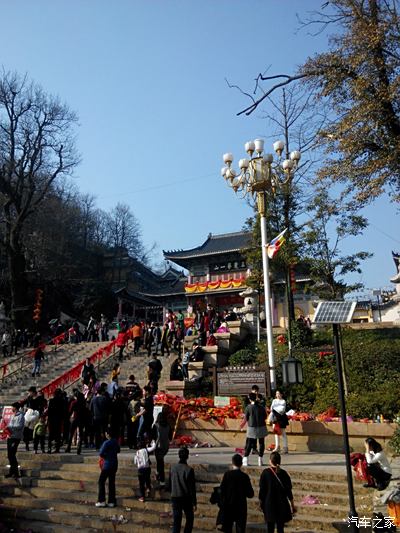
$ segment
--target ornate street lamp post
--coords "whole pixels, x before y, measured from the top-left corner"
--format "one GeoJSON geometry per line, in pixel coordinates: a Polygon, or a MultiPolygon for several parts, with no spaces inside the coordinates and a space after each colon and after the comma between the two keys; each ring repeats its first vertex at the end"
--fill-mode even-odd
{"type": "Polygon", "coordinates": [[[277,189],[288,182],[296,169],[301,156],[299,151],[291,151],[290,158],[282,161],[281,157],[285,146],[282,140],[274,143],[273,147],[279,159],[274,163],[274,158],[272,154],[264,154],[264,140],[256,139],[245,144],[245,150],[250,158],[239,159],[239,174],[232,168],[233,156],[230,152],[223,155],[223,159],[226,166],[222,168],[221,173],[230,187],[237,193],[241,194],[243,198],[249,195],[256,199],[258,211],[260,216],[262,247],[263,273],[264,284],[268,358],[269,372],[269,383],[271,390],[276,390],[276,378],[273,339],[271,303],[271,294],[269,278],[269,266],[267,248],[268,244],[266,216],[267,202],[267,193],[275,194],[277,189]]]}

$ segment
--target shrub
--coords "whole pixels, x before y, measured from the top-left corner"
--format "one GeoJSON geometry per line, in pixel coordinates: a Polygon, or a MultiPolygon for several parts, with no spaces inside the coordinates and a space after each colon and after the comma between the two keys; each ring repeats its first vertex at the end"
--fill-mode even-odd
{"type": "Polygon", "coordinates": [[[398,424],[392,437],[389,441],[389,446],[392,451],[395,455],[400,455],[400,427],[398,424]]]}
{"type": "Polygon", "coordinates": [[[246,348],[241,350],[240,350],[230,356],[229,363],[230,366],[246,366],[255,364],[257,358],[257,354],[255,350],[250,349],[246,348]]]}
{"type": "Polygon", "coordinates": [[[311,329],[306,326],[303,322],[295,321],[291,323],[291,338],[293,347],[297,348],[311,345],[312,341],[313,333],[311,329]]]}

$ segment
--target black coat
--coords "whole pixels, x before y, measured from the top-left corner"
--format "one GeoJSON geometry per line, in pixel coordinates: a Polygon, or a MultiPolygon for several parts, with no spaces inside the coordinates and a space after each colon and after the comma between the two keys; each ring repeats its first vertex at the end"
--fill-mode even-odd
{"type": "Polygon", "coordinates": [[[222,524],[225,520],[236,521],[246,521],[247,517],[247,498],[252,498],[254,495],[254,491],[249,476],[239,469],[234,469],[229,471],[225,472],[221,485],[221,495],[220,504],[222,511],[222,524]]]}
{"type": "Polygon", "coordinates": [[[280,483],[270,467],[261,472],[260,483],[259,498],[266,522],[277,522],[286,523],[292,519],[291,508],[288,500],[293,500],[291,479],[286,471],[279,468],[276,473],[279,478],[280,483]]]}

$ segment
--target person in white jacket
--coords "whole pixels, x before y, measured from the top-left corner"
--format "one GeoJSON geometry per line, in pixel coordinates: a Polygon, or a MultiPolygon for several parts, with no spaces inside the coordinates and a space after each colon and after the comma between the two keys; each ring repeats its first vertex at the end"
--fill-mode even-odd
{"type": "Polygon", "coordinates": [[[153,440],[150,447],[146,447],[146,441],[144,438],[140,438],[138,442],[138,449],[135,456],[134,461],[138,469],[138,479],[139,483],[140,493],[139,502],[145,502],[146,490],[148,496],[150,495],[152,490],[151,481],[151,463],[149,455],[151,453],[155,450],[156,444],[153,440]]]}
{"type": "Polygon", "coordinates": [[[365,455],[367,463],[367,468],[368,472],[373,479],[373,483],[363,485],[366,487],[376,488],[379,490],[384,490],[389,484],[392,474],[392,470],[389,462],[381,446],[374,438],[368,437],[365,441],[365,455]]]}
{"type": "MultiPolygon", "coordinates": [[[[288,453],[288,441],[286,432],[286,428],[288,424],[288,420],[286,414],[286,401],[283,397],[280,391],[276,391],[275,399],[273,399],[271,406],[271,411],[269,419],[273,423],[279,425],[280,430],[282,438],[283,450],[284,454],[288,453]]],[[[279,451],[280,448],[279,443],[280,434],[275,433],[275,447],[273,451],[279,451]]]]}
{"type": "Polygon", "coordinates": [[[9,473],[4,477],[13,477],[17,478],[20,477],[18,462],[16,457],[18,446],[22,438],[24,426],[25,425],[24,414],[20,409],[20,404],[17,402],[12,405],[13,413],[7,426],[10,433],[7,443],[8,461],[9,459],[10,468],[9,473]]]}

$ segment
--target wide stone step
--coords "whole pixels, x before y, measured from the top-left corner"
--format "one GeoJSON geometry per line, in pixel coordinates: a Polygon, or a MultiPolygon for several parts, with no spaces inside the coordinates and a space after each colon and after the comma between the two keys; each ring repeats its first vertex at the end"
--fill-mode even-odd
{"type": "MultiPolygon", "coordinates": [[[[71,533],[77,529],[73,526],[70,526],[53,523],[19,519],[17,524],[11,520],[8,521],[8,525],[13,526],[17,526],[22,529],[36,533],[71,533]]],[[[158,531],[169,531],[170,528],[169,524],[165,526],[158,526],[154,527],[150,524],[142,522],[141,524],[134,524],[135,527],[140,526],[140,529],[145,533],[158,533],[158,531]]],[[[317,530],[293,528],[290,526],[285,526],[285,533],[317,533],[317,530]]],[[[258,533],[265,530],[262,524],[252,525],[248,523],[247,531],[253,533],[258,533]]],[[[96,533],[100,530],[91,528],[80,528],[80,533],[96,533]]],[[[204,533],[204,531],[196,527],[196,522],[195,521],[194,533],[204,533]]],[[[101,530],[101,532],[110,531],[110,533],[114,531],[114,529],[111,525],[109,531],[105,528],[101,530]]],[[[117,526],[116,530],[119,530],[119,526],[117,526]]],[[[133,524],[130,524],[132,529],[133,524]]],[[[133,529],[130,530],[132,533],[133,529]]]]}
{"type": "MultiPolygon", "coordinates": [[[[58,464],[57,460],[48,464],[36,463],[32,460],[29,465],[32,468],[27,468],[23,465],[21,469],[22,474],[35,478],[50,479],[80,480],[84,478],[89,481],[94,481],[98,479],[99,471],[97,464],[77,463],[73,460],[74,455],[68,455],[68,464],[58,464]]],[[[329,494],[346,494],[346,484],[345,480],[339,481],[327,481],[322,478],[318,479],[304,479],[296,477],[299,474],[295,473],[292,476],[293,489],[308,493],[329,494]]],[[[195,469],[197,482],[203,487],[206,492],[212,491],[213,486],[220,483],[223,474],[208,472],[201,468],[195,469]]],[[[122,485],[131,483],[132,477],[136,478],[136,470],[132,461],[127,464],[120,465],[117,478],[122,485]]],[[[355,489],[357,494],[362,495],[369,495],[368,490],[356,484],[355,489]]],[[[257,488],[259,481],[259,475],[250,475],[253,486],[257,488]]],[[[52,454],[50,458],[56,458],[52,454]]]]}
{"type": "MultiPolygon", "coordinates": [[[[68,526],[64,524],[58,524],[29,519],[31,520],[25,520],[20,517],[17,521],[11,517],[7,518],[7,525],[11,528],[19,529],[28,531],[32,533],[72,533],[76,532],[76,526],[68,526]]],[[[91,528],[87,528],[83,529],[79,529],[81,533],[96,533],[98,530],[91,528]]],[[[6,513],[9,511],[5,510],[4,512],[6,513]]]]}
{"type": "MultiPolygon", "coordinates": [[[[158,531],[170,530],[172,522],[170,510],[160,513],[154,512],[151,502],[142,504],[142,510],[120,509],[97,508],[85,505],[80,506],[76,505],[64,513],[50,507],[46,509],[32,509],[1,504],[0,509],[3,516],[13,520],[20,528],[21,520],[29,522],[31,531],[43,531],[35,528],[35,521],[66,527],[65,531],[72,527],[78,528],[82,531],[88,532],[97,531],[122,531],[131,533],[139,528],[146,533],[150,533],[158,531]],[[127,523],[117,523],[118,518],[121,514],[127,523]],[[114,518],[115,529],[113,525],[114,518]]],[[[291,527],[286,529],[288,533],[292,531],[302,532],[319,531],[333,531],[332,520],[319,517],[315,518],[298,514],[291,523],[291,527]]],[[[215,530],[215,516],[202,516],[201,511],[195,514],[195,532],[215,530]]],[[[248,522],[247,532],[264,530],[263,518],[254,523],[252,513],[250,513],[248,522]]],[[[47,528],[47,532],[52,530],[47,528]]]]}
{"type": "MultiPolygon", "coordinates": [[[[97,483],[89,483],[85,481],[83,486],[85,490],[70,490],[66,493],[65,488],[61,488],[34,486],[29,487],[29,489],[16,487],[12,492],[11,487],[7,487],[7,490],[2,490],[3,497],[3,501],[6,502],[6,496],[25,496],[27,500],[34,498],[41,502],[43,506],[50,507],[54,505],[59,510],[63,510],[60,506],[51,502],[43,503],[44,501],[51,500],[59,502],[65,499],[69,502],[81,503],[84,502],[95,502],[97,497],[97,483]]],[[[338,504],[332,502],[332,496],[324,495],[320,495],[320,504],[308,506],[300,503],[302,498],[307,493],[294,493],[296,504],[300,513],[314,516],[323,514],[325,516],[334,519],[339,515],[346,516],[348,507],[347,498],[341,499],[338,504]],[[329,504],[327,501],[329,496],[329,504]]],[[[135,501],[139,494],[138,489],[138,484],[134,483],[131,487],[122,487],[117,479],[117,488],[118,502],[121,507],[129,507],[141,509],[142,504],[135,501]]],[[[159,510],[169,506],[169,500],[167,492],[156,490],[155,496],[152,500],[153,503],[152,508],[159,510]],[[157,508],[156,502],[163,505],[157,508]]],[[[209,507],[210,493],[203,493],[199,491],[197,495],[198,505],[204,507],[209,507]]],[[[259,513],[258,508],[257,493],[253,499],[248,500],[248,504],[249,512],[259,513]]],[[[372,510],[370,505],[362,505],[359,501],[356,508],[364,514],[372,510]]],[[[27,504],[28,507],[33,504],[27,504]]]]}
{"type": "MultiPolygon", "coordinates": [[[[145,532],[170,531],[172,522],[171,508],[164,512],[154,512],[150,502],[144,502],[140,511],[123,509],[97,508],[93,505],[75,505],[72,509],[70,505],[68,512],[61,512],[54,509],[33,509],[0,504],[0,511],[3,516],[13,518],[19,525],[19,519],[54,523],[69,526],[74,526],[82,531],[120,531],[132,533],[140,529],[145,532]],[[117,519],[122,514],[127,523],[118,523],[113,529],[113,516],[117,519]]],[[[196,513],[196,531],[206,531],[215,530],[215,519],[211,520],[196,513]]]]}
{"type": "MultiPolygon", "coordinates": [[[[41,498],[36,498],[38,491],[30,490],[29,492],[30,498],[26,492],[21,491],[20,496],[4,495],[2,499],[4,505],[13,505],[17,507],[35,508],[36,509],[53,508],[58,511],[69,512],[72,502],[76,505],[94,505],[97,495],[97,488],[94,486],[89,487],[85,483],[85,490],[80,492],[74,491],[70,491],[66,492],[61,490],[58,493],[50,490],[41,490],[41,498]]],[[[308,506],[296,504],[300,514],[308,515],[313,517],[322,515],[333,520],[340,516],[345,517],[347,512],[347,507],[344,505],[341,506],[320,504],[308,506]]],[[[137,501],[138,493],[138,487],[132,488],[129,495],[122,495],[117,482],[117,492],[119,505],[125,508],[130,508],[134,511],[140,512],[143,508],[143,504],[137,501]]],[[[145,505],[149,505],[154,512],[166,512],[170,507],[169,499],[164,498],[162,501],[159,497],[150,500],[145,505]]],[[[248,502],[248,512],[249,518],[253,521],[261,521],[262,517],[258,509],[258,503],[255,497],[248,502]]],[[[209,497],[200,493],[198,499],[198,505],[199,515],[206,515],[210,512],[209,505],[209,497]]]]}

